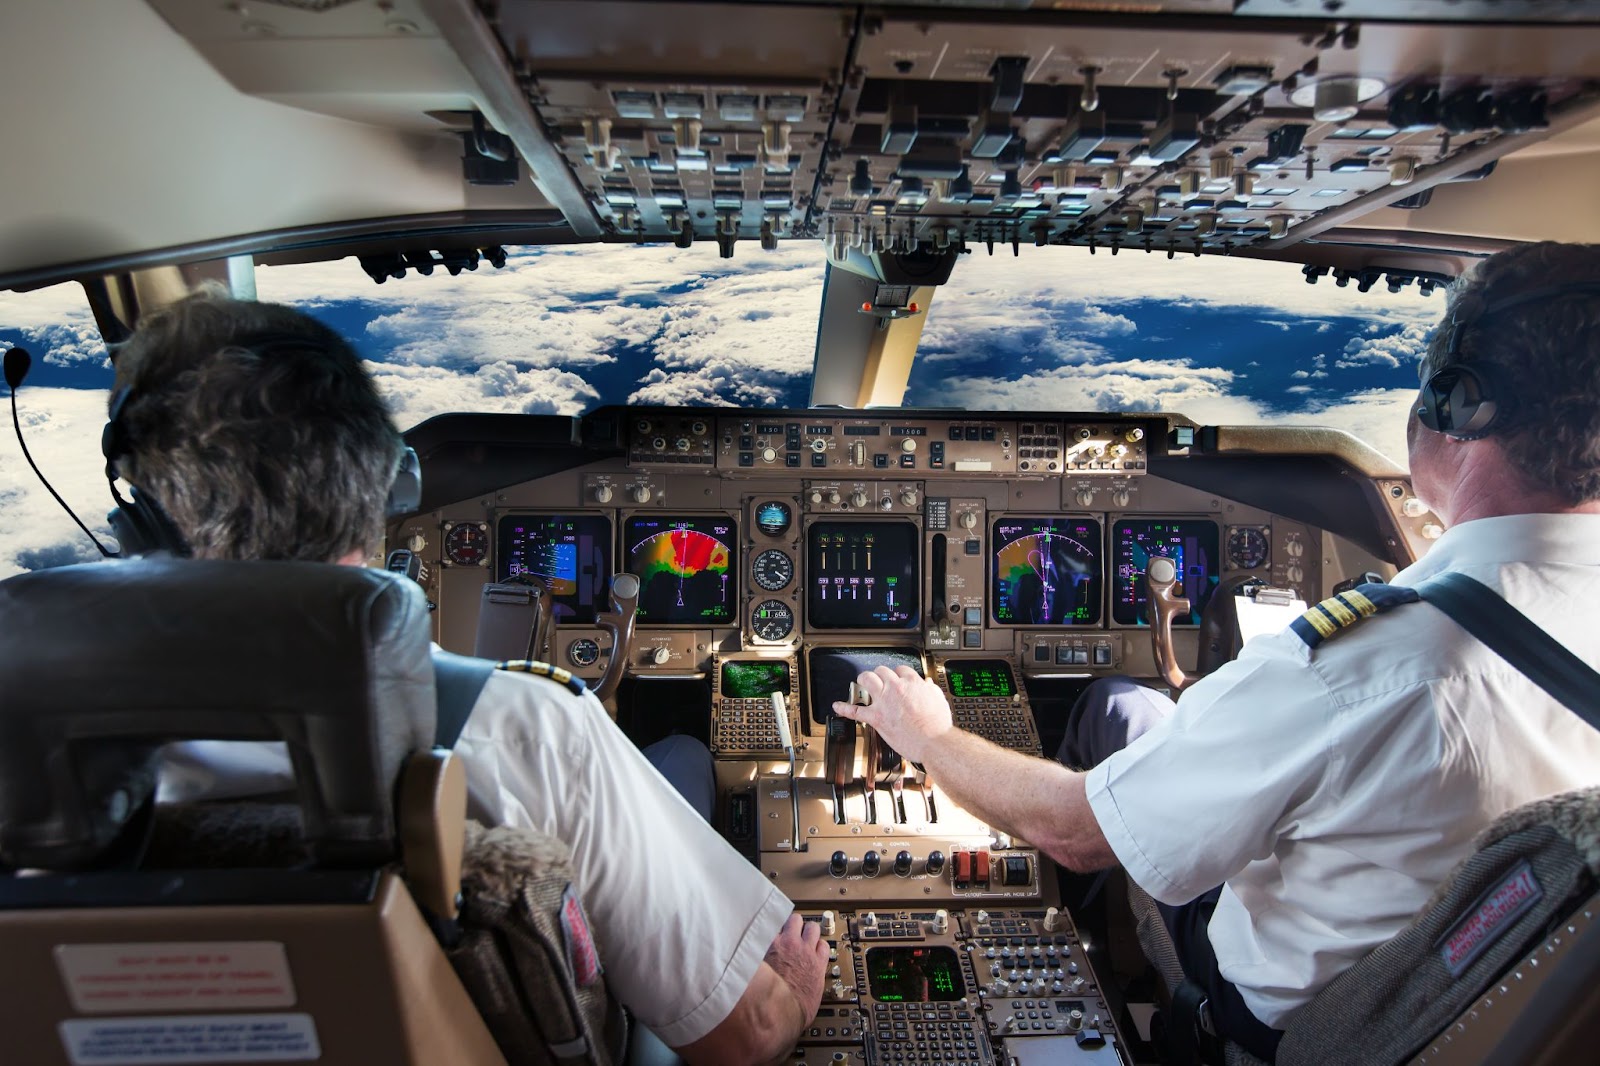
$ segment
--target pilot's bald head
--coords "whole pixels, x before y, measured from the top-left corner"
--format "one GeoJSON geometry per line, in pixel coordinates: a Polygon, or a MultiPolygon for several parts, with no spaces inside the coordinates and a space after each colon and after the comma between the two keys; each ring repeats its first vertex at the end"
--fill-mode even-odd
{"type": "Polygon", "coordinates": [[[121,475],[164,508],[197,558],[333,561],[369,552],[380,542],[386,495],[403,444],[359,357],[338,334],[291,307],[230,299],[218,289],[205,289],[149,316],[116,355],[116,386],[131,389],[120,418],[128,454],[118,464],[121,475]]]}

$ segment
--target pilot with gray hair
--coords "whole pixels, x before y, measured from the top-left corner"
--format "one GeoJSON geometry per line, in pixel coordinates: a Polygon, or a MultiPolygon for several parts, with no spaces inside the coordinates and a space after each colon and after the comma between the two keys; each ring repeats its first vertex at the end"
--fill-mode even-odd
{"type": "Polygon", "coordinates": [[[1072,711],[1057,762],[1015,754],[956,727],[937,685],[904,668],[865,673],[857,681],[871,705],[833,704],[836,712],[874,727],[902,756],[920,763],[960,805],[1080,872],[1120,867],[1158,902],[1188,980],[1201,986],[1218,1034],[1270,1062],[1294,1014],[1343,971],[1405,928],[1494,818],[1528,802],[1600,781],[1600,733],[1414,591],[1439,575],[1462,574],[1481,582],[1588,664],[1600,661],[1600,630],[1592,622],[1600,585],[1600,247],[1547,243],[1517,247],[1484,261],[1459,281],[1419,368],[1423,385],[1408,422],[1410,467],[1416,492],[1448,527],[1427,554],[1391,581],[1323,601],[1281,633],[1251,639],[1239,656],[1172,699],[1124,678],[1091,684],[1072,711]]]}
{"type": "MultiPolygon", "coordinates": [[[[568,845],[582,898],[591,916],[611,992],[644,1024],[694,1064],[765,1062],[786,1056],[819,1008],[828,952],[815,923],[804,923],[783,894],[729,846],[616,726],[594,695],[536,675],[491,673],[455,741],[476,811],[501,825],[533,829],[568,845]]],[[[358,356],[334,331],[289,307],[231,300],[204,290],[148,317],[118,352],[108,452],[148,513],[197,559],[301,560],[361,566],[382,542],[386,497],[404,445],[358,356]]],[[[169,749],[162,782],[163,799],[222,798],[288,788],[293,774],[281,745],[197,742],[169,749]]]]}

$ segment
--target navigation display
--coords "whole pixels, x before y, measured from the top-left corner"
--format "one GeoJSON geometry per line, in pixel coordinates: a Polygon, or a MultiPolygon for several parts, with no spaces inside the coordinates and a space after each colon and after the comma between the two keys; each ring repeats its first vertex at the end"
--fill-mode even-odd
{"type": "Polygon", "coordinates": [[[592,623],[605,600],[610,575],[611,523],[607,517],[591,515],[506,514],[499,519],[497,530],[497,581],[504,582],[523,574],[541,579],[551,593],[556,623],[592,623]]]}
{"type": "Polygon", "coordinates": [[[992,620],[999,625],[1098,625],[1101,615],[1102,560],[1100,523],[1091,519],[1007,516],[995,520],[992,526],[992,620]]]}
{"type": "Polygon", "coordinates": [[[916,626],[919,616],[918,548],[916,527],[906,522],[856,522],[818,521],[807,530],[807,621],[812,627],[843,629],[904,629],[916,626]]]}
{"type": "Polygon", "coordinates": [[[639,622],[655,624],[727,624],[735,618],[737,595],[737,552],[735,523],[723,516],[633,516],[626,520],[624,531],[624,561],[628,572],[635,574],[641,583],[637,614],[639,622]]]}
{"type": "Polygon", "coordinates": [[[902,665],[908,666],[919,675],[924,675],[921,655],[915,649],[882,647],[870,648],[812,647],[809,652],[807,675],[812,717],[817,724],[826,724],[833,716],[832,703],[848,699],[850,684],[862,673],[883,665],[892,669],[902,665]]]}
{"type": "Polygon", "coordinates": [[[1005,660],[991,659],[953,660],[945,661],[944,668],[951,694],[955,699],[980,699],[1009,698],[1015,694],[1016,688],[1009,664],[1005,660]]]}
{"type": "Polygon", "coordinates": [[[790,689],[790,674],[788,661],[779,659],[760,660],[737,660],[721,663],[720,692],[724,698],[765,698],[776,692],[787,694],[790,689]]]}
{"type": "Polygon", "coordinates": [[[1164,556],[1172,559],[1179,575],[1183,595],[1190,600],[1191,614],[1174,618],[1174,625],[1199,626],[1203,610],[1220,580],[1219,535],[1217,525],[1213,521],[1196,519],[1172,519],[1168,520],[1122,520],[1114,523],[1115,571],[1113,594],[1113,620],[1120,624],[1147,625],[1145,573],[1151,556],[1164,556]]]}
{"type": "Polygon", "coordinates": [[[866,954],[866,966],[870,993],[874,999],[883,1002],[939,1002],[959,1000],[967,993],[956,950],[943,945],[870,947],[866,954]]]}

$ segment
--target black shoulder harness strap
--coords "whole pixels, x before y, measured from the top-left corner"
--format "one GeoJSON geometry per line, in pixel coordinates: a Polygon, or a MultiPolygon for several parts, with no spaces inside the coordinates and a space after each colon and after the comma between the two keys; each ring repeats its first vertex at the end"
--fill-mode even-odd
{"type": "Polygon", "coordinates": [[[435,680],[437,709],[435,743],[437,747],[452,748],[458,738],[477,699],[488,679],[495,669],[495,662],[455,654],[436,647],[432,652],[435,680]]]}
{"type": "Polygon", "coordinates": [[[1422,600],[1432,604],[1596,730],[1600,728],[1600,674],[1492,590],[1474,579],[1459,573],[1443,573],[1421,583],[1415,588],[1422,600]]]}

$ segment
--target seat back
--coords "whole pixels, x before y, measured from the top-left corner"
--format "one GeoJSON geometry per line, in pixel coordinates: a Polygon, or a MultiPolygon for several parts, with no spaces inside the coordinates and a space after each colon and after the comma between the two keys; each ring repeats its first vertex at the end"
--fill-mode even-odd
{"type": "Polygon", "coordinates": [[[432,750],[434,699],[426,606],[416,585],[382,572],[311,564],[145,560],[49,570],[0,582],[0,780],[0,1022],[8,1060],[36,1064],[209,1061],[502,1065],[506,1062],[435,936],[454,917],[464,833],[465,781],[459,763],[432,750]],[[156,807],[153,800],[160,745],[193,740],[280,740],[294,768],[293,802],[156,807]]]}
{"type": "MultiPolygon", "coordinates": [[[[1549,797],[1503,815],[1476,839],[1474,852],[1457,867],[1410,926],[1341,975],[1295,1015],[1277,1051],[1278,1066],[1379,1066],[1414,1061],[1434,1066],[1536,1066],[1589,1060],[1600,1029],[1600,894],[1600,787],[1549,797]]],[[[1142,947],[1170,992],[1185,976],[1151,897],[1130,883],[1129,895],[1142,947]]],[[[1231,1043],[1226,1049],[1229,1066],[1253,1066],[1257,1060],[1231,1043]]]]}

